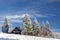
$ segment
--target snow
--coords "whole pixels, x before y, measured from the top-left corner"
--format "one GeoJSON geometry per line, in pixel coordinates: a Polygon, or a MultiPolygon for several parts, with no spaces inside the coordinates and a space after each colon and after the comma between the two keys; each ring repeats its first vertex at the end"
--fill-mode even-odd
{"type": "Polygon", "coordinates": [[[18,35],[14,34],[12,34],[0,33],[0,40],[60,40],[60,39],[52,38],[46,38],[33,36],[21,35],[16,34],[18,35]]]}

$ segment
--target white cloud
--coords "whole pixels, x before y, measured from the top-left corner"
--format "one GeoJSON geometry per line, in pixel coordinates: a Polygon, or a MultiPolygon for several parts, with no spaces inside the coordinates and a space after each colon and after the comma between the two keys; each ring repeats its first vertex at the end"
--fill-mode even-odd
{"type": "Polygon", "coordinates": [[[9,26],[14,26],[10,23],[8,23],[9,26]]]}
{"type": "Polygon", "coordinates": [[[21,20],[10,20],[10,22],[22,22],[22,18],[21,20]]]}
{"type": "Polygon", "coordinates": [[[12,15],[4,16],[0,16],[3,20],[3,21],[0,21],[1,22],[3,23],[4,22],[4,18],[6,17],[8,20],[8,22],[22,22],[23,21],[22,18],[24,18],[25,14],[21,14],[23,15],[12,15]]]}
{"type": "Polygon", "coordinates": [[[39,17],[48,17],[45,15],[35,13],[34,16],[39,17]]]}
{"type": "MultiPolygon", "coordinates": [[[[18,15],[10,15],[4,16],[0,16],[0,18],[4,18],[2,19],[4,20],[5,16],[7,18],[9,22],[20,22],[20,24],[23,20],[21,19],[24,18],[25,14],[23,14],[27,12],[30,16],[31,18],[38,17],[45,17],[54,16],[56,16],[51,14],[50,16],[50,14],[46,14],[42,15],[44,14],[39,14],[34,11],[26,11],[22,14],[18,15]]],[[[0,22],[4,22],[5,21],[1,21],[0,22]]]]}
{"type": "Polygon", "coordinates": [[[17,15],[5,16],[9,19],[16,18],[22,18],[26,15],[24,14],[22,15],[17,15]]]}
{"type": "MultiPolygon", "coordinates": [[[[22,18],[24,18],[25,14],[21,14],[23,15],[13,15],[9,16],[11,15],[5,16],[1,17],[3,18],[6,17],[8,20],[8,22],[22,22],[22,18]]],[[[2,22],[4,21],[0,21],[1,22],[2,22]]]]}

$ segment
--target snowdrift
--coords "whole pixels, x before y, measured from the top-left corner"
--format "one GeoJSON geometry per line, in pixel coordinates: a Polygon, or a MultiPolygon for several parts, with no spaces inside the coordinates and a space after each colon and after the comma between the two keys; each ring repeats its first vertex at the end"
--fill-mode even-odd
{"type": "Polygon", "coordinates": [[[21,35],[12,34],[0,33],[0,40],[60,40],[60,39],[50,38],[49,38],[37,37],[33,36],[21,35]]]}

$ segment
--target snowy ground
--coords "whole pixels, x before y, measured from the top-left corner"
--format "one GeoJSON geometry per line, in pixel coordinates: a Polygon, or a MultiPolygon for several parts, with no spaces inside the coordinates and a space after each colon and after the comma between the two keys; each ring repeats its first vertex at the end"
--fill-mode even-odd
{"type": "Polygon", "coordinates": [[[12,34],[0,33],[0,40],[60,40],[60,39],[49,38],[45,38],[39,37],[31,36],[19,35],[12,34]]]}

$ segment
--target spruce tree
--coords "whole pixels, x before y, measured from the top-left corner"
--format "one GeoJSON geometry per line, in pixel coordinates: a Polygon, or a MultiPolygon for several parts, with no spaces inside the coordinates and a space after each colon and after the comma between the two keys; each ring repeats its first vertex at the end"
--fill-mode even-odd
{"type": "Polygon", "coordinates": [[[36,18],[35,19],[33,24],[34,34],[36,36],[40,36],[40,27],[38,22],[36,18]]]}
{"type": "Polygon", "coordinates": [[[45,27],[44,22],[42,22],[41,33],[42,38],[43,37],[47,35],[47,33],[45,27]]]}
{"type": "Polygon", "coordinates": [[[51,30],[50,27],[48,20],[46,22],[46,27],[47,37],[53,37],[54,39],[54,35],[51,30]]]}
{"type": "Polygon", "coordinates": [[[25,14],[24,20],[23,23],[23,30],[25,35],[33,35],[33,31],[31,30],[33,30],[31,22],[31,20],[28,14],[25,14]]]}
{"type": "Polygon", "coordinates": [[[2,27],[2,32],[7,33],[8,33],[9,29],[8,21],[7,18],[5,18],[4,23],[2,27]]]}

